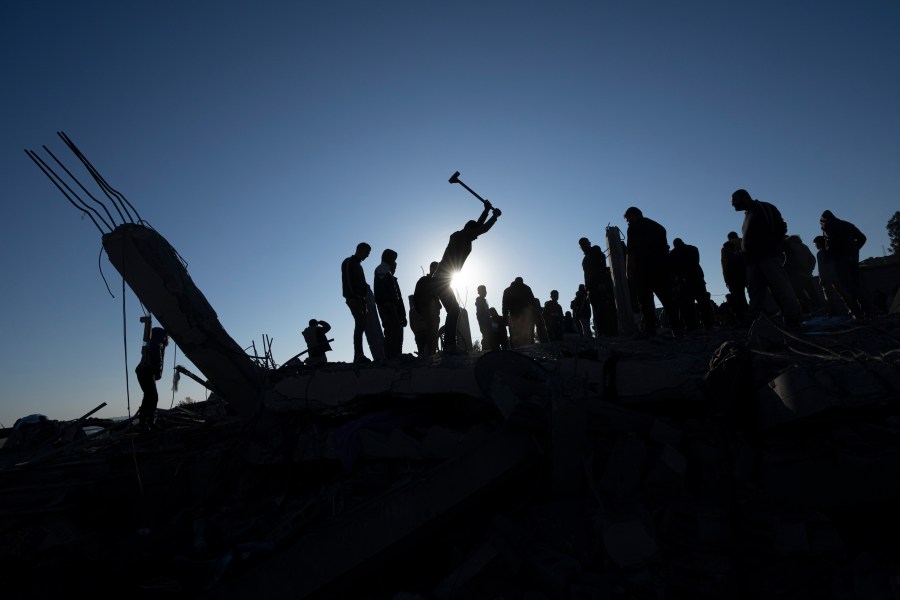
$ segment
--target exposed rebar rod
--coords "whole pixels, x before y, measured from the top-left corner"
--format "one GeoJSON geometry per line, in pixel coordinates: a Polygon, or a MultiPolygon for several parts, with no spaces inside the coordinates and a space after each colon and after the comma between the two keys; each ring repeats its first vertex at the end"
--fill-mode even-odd
{"type": "Polygon", "coordinates": [[[57,132],[58,136],[62,139],[90,173],[97,183],[114,203],[118,200],[127,215],[130,222],[135,223],[134,218],[130,212],[133,212],[139,222],[143,221],[137,211],[125,197],[125,196],[109,185],[99,172],[90,162],[87,158],[64,132],[57,132]]]}
{"type": "MultiPolygon", "coordinates": [[[[34,151],[25,150],[26,153],[48,178],[60,191],[74,207],[88,216],[102,235],[106,233],[91,213],[77,205],[69,196],[54,176],[55,174],[51,175],[52,171],[34,151]]],[[[111,231],[108,225],[104,222],[111,231]]]]}
{"type": "MultiPolygon", "coordinates": [[[[110,202],[116,207],[117,212],[122,216],[122,209],[124,205],[121,200],[113,195],[116,191],[105,181],[97,170],[70,139],[62,132],[57,132],[72,152],[80,161],[110,202]]],[[[134,220],[129,213],[127,221],[134,223],[134,220]]],[[[123,222],[126,220],[123,215],[123,222]]]]}
{"type": "MultiPolygon", "coordinates": [[[[46,145],[42,146],[45,151],[85,193],[96,203],[101,207],[107,215],[113,227],[117,225],[115,219],[106,206],[90,193],[84,186],[54,154],[49,149],[46,145]]],[[[87,208],[89,208],[87,204],[73,191],[73,195],[87,208]]],[[[120,218],[124,221],[121,211],[117,208],[120,218]]]]}

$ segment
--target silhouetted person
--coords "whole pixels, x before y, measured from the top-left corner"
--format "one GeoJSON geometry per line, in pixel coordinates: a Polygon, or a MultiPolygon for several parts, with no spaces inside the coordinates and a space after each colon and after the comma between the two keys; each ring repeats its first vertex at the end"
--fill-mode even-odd
{"type": "Polygon", "coordinates": [[[617,317],[615,311],[615,303],[613,293],[611,276],[603,249],[596,245],[592,245],[588,237],[581,237],[578,243],[584,254],[582,261],[585,288],[587,292],[587,298],[591,306],[595,331],[598,336],[603,335],[613,336],[617,335],[617,317]]]}
{"type": "Polygon", "coordinates": [[[354,319],[353,341],[354,355],[354,363],[366,363],[371,361],[365,356],[362,345],[362,338],[365,331],[368,311],[368,297],[370,289],[366,281],[361,262],[367,258],[371,251],[371,247],[368,243],[362,242],[357,245],[355,253],[343,261],[341,266],[342,282],[342,292],[346,303],[354,319]]]}
{"type": "Polygon", "coordinates": [[[461,270],[472,249],[472,242],[491,228],[502,213],[500,209],[494,208],[489,202],[485,202],[483,210],[477,221],[469,220],[462,229],[451,234],[448,244],[433,276],[437,295],[447,314],[444,327],[444,351],[453,353],[458,352],[457,343],[457,322],[459,317],[460,309],[452,284],[453,276],[461,270]],[[487,216],[492,212],[489,220],[487,216]]]}
{"type": "Polygon", "coordinates": [[[156,383],[162,376],[164,362],[165,350],[168,343],[168,335],[165,329],[158,327],[153,327],[148,338],[144,342],[141,353],[141,359],[135,369],[136,376],[143,393],[143,398],[138,412],[139,416],[139,424],[142,429],[148,430],[157,428],[155,421],[155,413],[158,403],[158,394],[156,383]]]}
{"type": "Polygon", "coordinates": [[[476,318],[482,337],[482,351],[488,351],[495,349],[495,343],[493,338],[492,321],[490,314],[490,307],[486,299],[486,286],[480,284],[477,288],[478,295],[475,300],[476,314],[476,318]]]}
{"type": "Polygon", "coordinates": [[[749,308],[745,292],[747,284],[747,270],[742,249],[742,241],[736,232],[729,232],[728,239],[723,245],[721,251],[721,262],[723,279],[729,292],[726,296],[726,305],[734,317],[735,324],[741,325],[745,323],[749,308]]]}
{"type": "Polygon", "coordinates": [[[440,264],[434,260],[430,265],[429,273],[420,277],[416,284],[413,296],[413,305],[423,325],[415,333],[419,356],[425,357],[434,355],[438,349],[438,343],[440,323],[440,304],[433,276],[440,264]]]}
{"type": "Polygon", "coordinates": [[[534,313],[535,297],[530,287],[524,282],[522,277],[517,277],[504,292],[502,298],[502,305],[503,315],[509,327],[510,348],[516,348],[534,344],[534,313]]]}
{"type": "Polygon", "coordinates": [[[803,243],[799,235],[788,235],[785,239],[784,249],[785,261],[784,265],[793,288],[803,311],[809,313],[821,308],[820,296],[813,275],[816,264],[816,258],[808,246],[803,243]]]}
{"type": "Polygon", "coordinates": [[[382,263],[375,269],[374,286],[374,295],[384,331],[384,338],[385,354],[388,359],[398,358],[402,355],[403,331],[407,324],[405,304],[395,273],[397,266],[397,252],[391,249],[385,249],[382,254],[382,263]]]}
{"type": "Polygon", "coordinates": [[[572,312],[575,330],[585,339],[592,339],[590,324],[591,316],[591,307],[588,301],[586,289],[584,284],[580,284],[574,298],[570,303],[570,307],[572,312]]]}
{"type": "Polygon", "coordinates": [[[715,324],[715,317],[713,309],[710,303],[710,295],[707,290],[704,273],[700,264],[699,251],[696,246],[686,244],[679,238],[674,238],[673,247],[669,254],[670,266],[675,279],[681,319],[687,330],[697,329],[701,324],[704,329],[711,329],[715,324]]]}
{"type": "Polygon", "coordinates": [[[633,286],[641,313],[643,330],[648,335],[655,335],[658,326],[653,295],[659,298],[671,326],[673,335],[679,336],[684,332],[673,290],[671,273],[668,262],[669,254],[669,247],[665,228],[653,220],[643,216],[642,211],[635,207],[629,207],[623,216],[628,221],[626,252],[626,273],[633,286]]]}
{"type": "Polygon", "coordinates": [[[330,324],[322,320],[310,319],[308,326],[302,331],[302,335],[307,345],[308,351],[307,350],[308,358],[304,361],[308,364],[318,364],[327,362],[326,352],[332,350],[327,335],[331,328],[330,324]]]}
{"type": "Polygon", "coordinates": [[[783,249],[787,226],[778,209],[770,203],[752,199],[749,193],[743,189],[738,189],[732,195],[732,205],[735,211],[745,211],[742,229],[742,247],[747,267],[747,279],[749,299],[748,317],[752,320],[756,319],[763,311],[768,291],[771,290],[781,310],[784,324],[788,326],[799,326],[802,313],[801,307],[783,265],[783,249]]]}
{"type": "Polygon", "coordinates": [[[563,334],[575,334],[576,332],[574,319],[571,311],[565,311],[563,318],[563,334]]]}
{"type": "Polygon", "coordinates": [[[544,303],[542,313],[548,336],[548,340],[552,342],[562,341],[563,337],[563,324],[564,316],[562,308],[558,301],[559,293],[556,289],[550,292],[550,299],[544,303]]]}
{"type": "Polygon", "coordinates": [[[489,310],[492,323],[492,331],[495,344],[495,349],[500,350],[509,350],[509,341],[507,331],[507,322],[497,311],[493,306],[489,310]]]}
{"type": "Polygon", "coordinates": [[[844,293],[838,282],[833,259],[825,237],[820,235],[814,238],[813,242],[818,251],[816,256],[818,269],[819,282],[825,301],[830,316],[848,315],[849,309],[844,299],[844,293]]]}
{"type": "Polygon", "coordinates": [[[544,321],[543,316],[542,306],[539,299],[535,296],[532,313],[532,318],[534,325],[533,339],[536,338],[539,343],[547,343],[549,340],[546,324],[544,321]]]}
{"type": "Polygon", "coordinates": [[[835,217],[830,210],[825,210],[820,217],[821,228],[833,260],[837,279],[844,293],[844,298],[851,314],[855,317],[861,317],[865,312],[861,302],[859,272],[859,259],[860,251],[868,238],[853,224],[835,217]]]}

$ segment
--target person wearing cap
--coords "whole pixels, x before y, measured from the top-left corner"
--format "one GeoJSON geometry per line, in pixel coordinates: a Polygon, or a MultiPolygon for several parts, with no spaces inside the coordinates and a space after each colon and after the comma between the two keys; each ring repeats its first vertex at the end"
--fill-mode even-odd
{"type": "Polygon", "coordinates": [[[859,260],[860,250],[868,238],[852,223],[839,219],[829,210],[825,210],[820,217],[820,226],[833,261],[837,280],[844,292],[844,299],[851,315],[858,318],[864,314],[860,293],[859,266],[859,260]]]}
{"type": "Polygon", "coordinates": [[[161,379],[163,370],[165,350],[168,343],[168,335],[165,329],[158,327],[153,327],[142,348],[141,359],[135,369],[136,376],[143,393],[143,399],[138,411],[140,428],[146,431],[159,428],[155,421],[155,414],[158,403],[158,393],[155,382],[161,379]]]}
{"type": "Polygon", "coordinates": [[[654,301],[654,295],[660,300],[669,322],[673,336],[680,337],[684,330],[673,289],[671,272],[669,266],[669,247],[665,228],[655,221],[644,216],[639,208],[631,206],[625,211],[624,218],[628,223],[626,249],[626,273],[635,295],[642,317],[642,328],[647,335],[655,335],[658,327],[654,301]]]}
{"type": "Polygon", "coordinates": [[[474,240],[491,229],[501,214],[500,209],[493,207],[489,202],[485,201],[483,210],[477,221],[469,219],[462,229],[454,232],[451,236],[436,270],[432,277],[436,293],[446,313],[444,329],[444,353],[452,354],[460,352],[457,346],[457,324],[460,313],[460,307],[452,286],[453,277],[462,269],[467,258],[472,250],[472,244],[474,240]],[[490,212],[492,217],[487,219],[490,212]]]}
{"type": "Polygon", "coordinates": [[[784,266],[784,243],[787,230],[787,226],[778,209],[773,204],[753,199],[745,189],[738,189],[732,194],[731,201],[734,211],[745,211],[742,227],[742,248],[747,268],[747,284],[749,299],[748,319],[755,320],[762,312],[770,290],[780,308],[784,325],[791,327],[799,327],[802,315],[802,309],[784,266]]]}
{"type": "Polygon", "coordinates": [[[397,264],[398,253],[391,249],[385,249],[382,254],[382,261],[376,269],[374,276],[374,295],[384,332],[384,340],[385,358],[391,359],[400,357],[402,353],[403,331],[407,324],[406,309],[397,279],[395,275],[397,264]]]}

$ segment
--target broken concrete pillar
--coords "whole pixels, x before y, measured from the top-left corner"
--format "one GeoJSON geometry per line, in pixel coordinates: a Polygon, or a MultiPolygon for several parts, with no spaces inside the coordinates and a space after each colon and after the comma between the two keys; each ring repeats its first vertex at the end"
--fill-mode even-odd
{"type": "Polygon", "coordinates": [[[261,405],[263,370],[252,361],[221,325],[215,312],[202,293],[196,286],[172,246],[157,232],[145,226],[134,224],[123,224],[103,236],[102,243],[110,261],[119,272],[140,301],[159,321],[172,339],[197,368],[203,373],[221,395],[244,417],[253,416],[261,405]]]}

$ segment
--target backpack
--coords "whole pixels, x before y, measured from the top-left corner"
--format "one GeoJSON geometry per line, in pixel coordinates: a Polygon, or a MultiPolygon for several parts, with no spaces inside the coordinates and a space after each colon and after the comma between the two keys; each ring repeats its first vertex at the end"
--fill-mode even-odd
{"type": "Polygon", "coordinates": [[[787,233],[787,225],[778,209],[773,205],[769,203],[757,200],[770,227],[773,240],[783,242],[787,233]]]}

